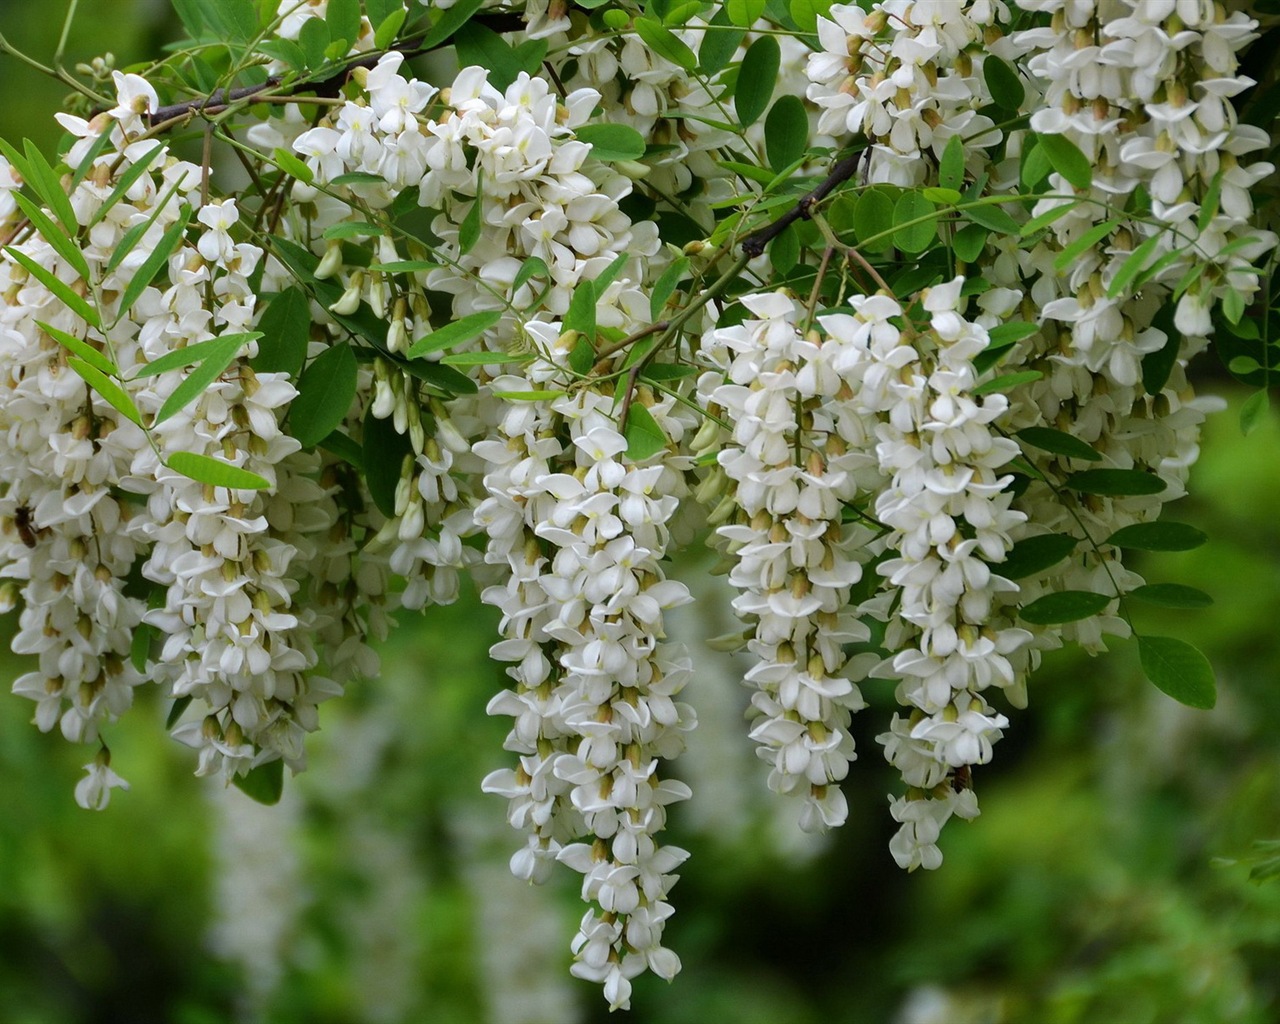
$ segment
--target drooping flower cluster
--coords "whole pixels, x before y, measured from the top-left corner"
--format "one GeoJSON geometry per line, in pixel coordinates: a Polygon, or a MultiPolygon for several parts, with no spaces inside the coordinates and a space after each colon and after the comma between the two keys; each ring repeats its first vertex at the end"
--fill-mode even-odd
{"type": "Polygon", "coordinates": [[[704,344],[728,356],[727,380],[706,397],[734,427],[730,441],[719,450],[718,462],[734,485],[737,520],[717,529],[736,561],[729,578],[739,593],[732,604],[740,616],[752,622],[747,647],[758,661],[747,673],[756,721],[750,735],[771,767],[769,788],[802,798],[801,826],[808,831],[844,824],[848,807],[839,785],[855,755],[850,730],[851,713],[864,706],[844,645],[869,638],[868,628],[857,620],[849,595],[871,553],[867,527],[844,523],[844,508],[866,500],[864,473],[869,464],[867,424],[853,403],[842,345],[802,329],[803,308],[783,294],[747,296],[742,302],[758,319],[712,333],[704,344]]]}
{"type": "MultiPolygon", "coordinates": [[[[497,437],[479,442],[475,449],[489,467],[484,480],[488,495],[474,514],[489,536],[486,560],[509,570],[505,582],[488,588],[482,597],[502,610],[504,639],[490,650],[517,684],[491,701],[489,711],[515,718],[506,746],[521,757],[518,768],[491,773],[483,788],[508,797],[510,823],[529,833],[527,845],[511,861],[516,876],[542,882],[556,859],[583,874],[582,898],[599,906],[586,912],[574,943],[576,975],[603,983],[611,1006],[629,1005],[630,978],[647,968],[668,979],[679,969],[679,960],[660,943],[671,908],[665,897],[687,852],[656,842],[670,803],[689,797],[689,788],[660,772],[661,762],[679,753],[693,721],[691,708],[676,701],[692,670],[680,648],[664,643],[663,613],[689,600],[684,584],[666,580],[659,564],[670,542],[668,525],[681,486],[678,472],[659,462],[639,466],[625,456],[628,444],[609,414],[610,397],[587,391],[555,400],[513,403],[505,408],[497,437]]],[[[498,393],[530,390],[529,379],[504,375],[491,384],[498,393]]]]}
{"type": "Polygon", "coordinates": [[[750,664],[750,739],[810,831],[844,823],[854,711],[891,690],[901,710],[878,738],[906,789],[891,797],[892,855],[906,869],[938,867],[943,824],[977,815],[973,770],[989,761],[1042,650],[1073,640],[1092,652],[1131,630],[1118,599],[1143,581],[1123,565],[1117,529],[1147,525],[1184,489],[1206,405],[1189,389],[1185,362],[1253,303],[1274,234],[1256,228],[1251,193],[1273,168],[1245,158],[1271,145],[1233,106],[1252,83],[1238,71],[1255,22],[1208,0],[902,0],[833,6],[809,28],[810,10],[737,5],[665,18],[615,5],[586,13],[556,2],[482,6],[471,28],[430,5],[286,0],[262,8],[261,41],[246,42],[274,76],[259,93],[221,92],[208,151],[228,144],[249,174],[231,196],[216,159],[197,166],[170,153],[153,83],[117,73],[115,103],[89,119],[59,115],[71,141],[56,168],[26,149],[0,156],[0,550],[0,609],[23,606],[13,649],[35,659],[13,688],[36,703],[36,725],[99,746],[75,795],[99,810],[124,783],[102,735],[148,679],[177,702],[174,735],[198,749],[197,772],[236,779],[281,762],[299,771],[320,704],[378,667],[372,647],[397,610],[452,602],[469,575],[502,618],[491,654],[512,680],[488,709],[513,721],[505,744],[517,763],[484,779],[525,839],[510,864],[518,878],[541,882],[559,861],[580,874],[587,909],[572,943],[575,975],[601,983],[611,1008],[626,1007],[639,972],[670,978],[681,966],[663,938],[682,850],[662,842],[669,807],[691,795],[671,770],[695,718],[681,698],[693,668],[666,628],[689,594],[664,566],[700,524],[724,556],[750,664]],[[412,56],[454,45],[460,70],[437,82],[412,56]]]}

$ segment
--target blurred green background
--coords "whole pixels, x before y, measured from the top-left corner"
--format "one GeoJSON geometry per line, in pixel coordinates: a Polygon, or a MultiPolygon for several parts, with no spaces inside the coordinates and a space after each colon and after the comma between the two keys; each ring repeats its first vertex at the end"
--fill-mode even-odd
{"type": "MultiPolygon", "coordinates": [[[[1190,638],[1211,656],[1221,693],[1214,713],[1185,710],[1142,681],[1132,643],[1098,660],[1059,651],[1032,682],[1030,710],[1015,713],[994,764],[977,773],[983,816],[948,827],[941,871],[903,875],[888,856],[890,775],[872,738],[888,719],[891,693],[868,693],[846,827],[821,841],[799,836],[766,789],[740,722],[745,699],[732,660],[703,651],[689,696],[703,720],[680,770],[696,794],[675,812],[670,840],[689,849],[667,937],[685,963],[674,985],[641,978],[628,1020],[668,1024],[731,1020],[752,1024],[896,1022],[902,1024],[1273,1022],[1280,1019],[1280,885],[1250,882],[1247,857],[1256,840],[1280,838],[1280,529],[1280,426],[1274,416],[1244,439],[1232,411],[1211,417],[1191,492],[1170,514],[1207,530],[1212,542],[1194,553],[1152,556],[1135,566],[1151,581],[1195,582],[1218,600],[1205,612],[1141,611],[1140,628],[1190,638]]],[[[568,942],[581,911],[569,871],[544,890],[521,885],[505,869],[519,838],[505,827],[502,801],[479,794],[480,778],[505,762],[502,723],[483,714],[504,677],[485,657],[495,617],[469,593],[459,605],[408,619],[384,652],[384,674],[325,709],[309,772],[288,784],[283,804],[270,809],[192,777],[193,759],[163,734],[164,701],[150,693],[110,735],[115,765],[133,784],[102,815],[80,811],[71,794],[88,752],[33,729],[30,703],[7,695],[0,699],[0,1017],[7,1024],[474,1022],[565,1024],[608,1017],[596,987],[568,979],[568,942]]],[[[73,62],[110,49],[121,66],[146,57],[175,35],[164,0],[87,0],[67,53],[73,62]]],[[[0,133],[53,146],[62,87],[0,57],[0,133]]],[[[40,59],[52,55],[62,5],[0,2],[0,33],[40,59]]],[[[705,597],[682,621],[690,638],[726,629],[724,600],[695,555],[678,572],[705,597]]],[[[17,613],[0,619],[0,677],[11,680],[22,668],[6,650],[17,613]]]]}

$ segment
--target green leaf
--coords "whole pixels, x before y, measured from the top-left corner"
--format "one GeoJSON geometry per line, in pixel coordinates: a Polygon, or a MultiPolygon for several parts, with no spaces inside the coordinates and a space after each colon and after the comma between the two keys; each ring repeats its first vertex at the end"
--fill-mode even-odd
{"type": "Polygon", "coordinates": [[[768,106],[777,82],[780,63],[780,47],[774,36],[761,36],[752,43],[743,57],[736,86],[734,100],[739,123],[745,128],[754,123],[768,106]]]}
{"type": "MultiPolygon", "coordinates": [[[[336,186],[366,184],[380,184],[385,183],[385,179],[380,175],[368,172],[349,172],[337,176],[330,180],[329,185],[336,186]]],[[[311,19],[312,23],[319,19],[311,19]]],[[[383,229],[377,229],[378,234],[383,229]]]]}
{"type": "Polygon", "coordinates": [[[991,345],[999,345],[1014,344],[1040,331],[1040,325],[1021,321],[1011,321],[996,326],[989,331],[989,337],[991,345]]]}
{"type": "Polygon", "coordinates": [[[1130,284],[1144,268],[1160,241],[1161,235],[1157,234],[1143,242],[1127,256],[1112,280],[1107,291],[1108,297],[1114,298],[1122,294],[1130,284]]]}
{"type": "Polygon", "coordinates": [[[272,486],[269,481],[257,474],[211,457],[191,452],[178,452],[169,456],[165,463],[168,468],[190,479],[213,486],[241,490],[263,490],[272,486]]]}
{"type": "Polygon", "coordinates": [[[1113,598],[1090,591],[1067,590],[1047,594],[1031,602],[1019,611],[1019,616],[1026,622],[1038,625],[1062,624],[1081,620],[1102,612],[1113,598]]]}
{"type": "Polygon", "coordinates": [[[631,257],[630,254],[624,252],[618,255],[605,270],[592,279],[593,286],[597,296],[602,295],[619,275],[631,257]]]}
{"type": "Polygon", "coordinates": [[[809,33],[815,32],[817,28],[817,18],[822,17],[828,17],[833,0],[790,0],[788,9],[797,26],[803,31],[809,33]]]}
{"type": "Polygon", "coordinates": [[[1170,637],[1138,636],[1140,663],[1148,679],[1167,695],[1188,706],[1205,710],[1212,709],[1216,702],[1216,687],[1212,668],[1206,657],[1194,646],[1182,640],[1170,637]]]}
{"type": "Polygon", "coordinates": [[[273,152],[272,159],[278,166],[291,176],[308,184],[312,184],[314,180],[314,175],[310,167],[294,154],[282,148],[277,147],[273,152]]]}
{"type": "Polygon", "coordinates": [[[1007,579],[1014,580],[1036,575],[1053,566],[1067,557],[1077,548],[1078,539],[1060,534],[1046,534],[1027,538],[1015,544],[1008,554],[1006,560],[993,566],[996,572],[1007,579]]]}
{"type": "Polygon", "coordinates": [[[938,185],[943,188],[957,190],[962,189],[965,175],[965,153],[963,143],[959,135],[953,135],[948,141],[940,161],[938,179],[938,185]]]}
{"type": "Polygon", "coordinates": [[[988,230],[983,226],[976,224],[968,224],[956,232],[952,240],[952,247],[956,257],[964,263],[970,264],[975,263],[984,250],[988,236],[988,230]]]}
{"type": "Polygon", "coordinates": [[[1240,428],[1242,435],[1247,436],[1253,432],[1264,420],[1269,410],[1269,398],[1268,391],[1264,388],[1250,395],[1241,406],[1240,413],[1240,428]]]}
{"type": "Polygon", "coordinates": [[[1148,395],[1155,396],[1163,390],[1176,363],[1181,343],[1181,336],[1175,325],[1173,303],[1167,303],[1152,317],[1152,325],[1166,334],[1166,341],[1160,350],[1145,354],[1142,359],[1143,389],[1148,395]]]}
{"type": "Polygon", "coordinates": [[[565,396],[568,392],[561,390],[538,389],[518,391],[491,391],[493,397],[509,401],[549,401],[565,396]]]}
{"type": "Polygon", "coordinates": [[[306,367],[298,381],[298,394],[289,409],[289,431],[305,447],[312,447],[341,424],[350,408],[356,392],[358,365],[349,344],[336,344],[320,354],[306,367]]]}
{"type": "Polygon", "coordinates": [[[458,241],[460,253],[465,255],[473,248],[480,238],[482,223],[482,213],[481,208],[483,192],[481,187],[483,182],[483,168],[477,172],[477,194],[459,228],[458,241]]]}
{"type": "Polygon", "coordinates": [[[995,104],[1004,111],[1015,112],[1019,110],[1025,98],[1025,89],[1017,73],[1012,66],[1000,58],[988,52],[983,59],[983,76],[995,104]]]}
{"type": "Polygon", "coordinates": [[[305,57],[308,68],[314,70],[323,66],[326,62],[325,54],[330,42],[330,37],[327,25],[321,18],[310,18],[304,21],[299,31],[297,42],[305,57]]]}
{"type": "Polygon", "coordinates": [[[1025,151],[1020,170],[1020,179],[1024,187],[1028,190],[1034,190],[1046,179],[1052,168],[1049,158],[1044,148],[1036,141],[1025,151]]]}
{"type": "MultiPolygon", "coordinates": [[[[197,399],[228,368],[250,336],[245,334],[235,334],[216,339],[214,343],[201,352],[201,360],[198,365],[165,400],[155,417],[154,424],[158,425],[197,399]]],[[[169,354],[161,359],[175,356],[181,359],[188,358],[189,349],[169,354]]]]}
{"type": "Polygon", "coordinates": [[[1042,378],[1044,373],[1038,371],[1023,371],[997,377],[972,389],[971,394],[975,396],[996,392],[1006,391],[1042,378]]]}
{"type": "Polygon", "coordinates": [[[399,260],[386,263],[371,263],[367,269],[372,272],[378,272],[395,274],[420,273],[443,269],[441,264],[426,260],[399,260]]]}
{"type": "Polygon", "coordinates": [[[633,403],[629,408],[624,435],[628,443],[626,456],[633,461],[642,461],[666,449],[668,441],[661,428],[647,408],[638,403],[633,403]]]}
{"type": "Polygon", "coordinates": [[[417,360],[404,365],[407,371],[438,391],[450,396],[462,394],[473,394],[478,392],[478,386],[472,379],[451,366],[438,362],[417,360]]]}
{"type": "Polygon", "coordinates": [[[579,140],[592,146],[592,154],[595,158],[604,162],[611,162],[627,160],[638,160],[644,155],[646,147],[644,138],[631,126],[620,124],[589,124],[576,129],[575,136],[579,140]]]}
{"type": "Polygon", "coordinates": [[[1066,488],[1083,493],[1107,496],[1151,495],[1163,492],[1167,487],[1166,482],[1154,474],[1139,470],[1119,469],[1093,469],[1070,474],[1065,481],[1066,488]]]}
{"type": "Polygon", "coordinates": [[[1085,155],[1071,140],[1064,136],[1055,134],[1038,134],[1037,139],[1054,169],[1075,188],[1082,190],[1088,189],[1092,181],[1092,170],[1089,159],[1085,155]]]}
{"type": "Polygon", "coordinates": [[[139,426],[142,425],[140,414],[131,397],[114,381],[93,365],[78,357],[70,356],[67,361],[69,366],[101,397],[127,419],[139,426]]]}
{"type": "Polygon", "coordinates": [[[1046,427],[1030,427],[1017,432],[1015,436],[1027,444],[1039,449],[1063,456],[1090,461],[1101,461],[1102,455],[1086,443],[1067,433],[1046,427]]]}
{"type": "Polygon", "coordinates": [[[762,17],[766,7],[766,0],[727,0],[725,7],[730,23],[747,29],[762,17]]]}
{"type": "Polygon", "coordinates": [[[1223,297],[1221,306],[1224,317],[1232,324],[1238,324],[1246,310],[1246,301],[1242,293],[1231,287],[1223,297]]]}
{"type": "Polygon", "coordinates": [[[353,46],[359,37],[361,29],[361,14],[359,0],[328,0],[326,12],[326,20],[331,40],[345,40],[348,50],[353,46]]]}
{"type": "Polygon", "coordinates": [[[1223,170],[1219,169],[1214,175],[1200,205],[1200,209],[1197,219],[1197,230],[1199,234],[1205,232],[1218,212],[1223,174],[1223,170]]]}
{"type": "Polygon", "coordinates": [[[1161,607],[1177,609],[1197,609],[1207,607],[1213,604],[1212,596],[1194,587],[1178,584],[1166,583],[1164,584],[1147,584],[1136,588],[1125,595],[1143,602],[1161,607]]]}
{"type": "Polygon", "coordinates": [[[1204,532],[1187,524],[1171,521],[1157,521],[1130,525],[1115,531],[1104,543],[1124,548],[1151,551],[1184,551],[1194,549],[1204,544],[1208,538],[1204,532]]]}
{"type": "Polygon", "coordinates": [[[420,51],[425,52],[438,48],[455,34],[457,30],[467,23],[483,5],[486,0],[460,0],[462,1],[444,10],[417,46],[420,51]]]}
{"type": "Polygon", "coordinates": [[[464,367],[498,365],[529,362],[537,358],[536,354],[530,352],[516,353],[486,352],[464,352],[447,354],[439,362],[456,367],[464,367]]]}
{"type": "Polygon", "coordinates": [[[406,355],[411,359],[418,359],[430,353],[454,347],[477,338],[502,319],[502,311],[487,311],[463,317],[425,335],[414,342],[406,355]]]}
{"type": "Polygon", "coordinates": [[[248,332],[213,338],[189,344],[182,348],[171,351],[146,364],[134,372],[132,379],[138,379],[197,364],[211,358],[216,359],[222,358],[223,351],[229,346],[235,350],[242,344],[259,336],[258,332],[248,332]]]}
{"type": "Polygon", "coordinates": [[[669,29],[657,21],[650,18],[638,18],[634,23],[635,30],[651,50],[668,61],[688,72],[694,71],[699,61],[691,49],[669,29]]]}
{"type": "Polygon", "coordinates": [[[85,341],[40,321],[35,321],[38,327],[73,354],[108,376],[118,378],[121,372],[108,357],[85,341]]]}
{"type": "Polygon", "coordinates": [[[998,206],[990,204],[969,206],[963,212],[966,217],[973,222],[1001,234],[1018,236],[1021,229],[1019,224],[1004,210],[998,206]]]}
{"type": "Polygon", "coordinates": [[[67,234],[74,237],[79,228],[70,200],[65,191],[58,176],[34,142],[28,139],[23,142],[27,160],[27,171],[30,176],[25,181],[52,212],[67,234]]]}
{"type": "Polygon", "coordinates": [[[674,292],[678,283],[689,273],[691,263],[687,257],[680,257],[665,270],[653,287],[650,298],[651,306],[650,312],[654,322],[661,320],[668,301],[674,292]]]}
{"type": "Polygon", "coordinates": [[[1245,376],[1261,369],[1261,364],[1253,356],[1245,355],[1239,355],[1232,358],[1228,364],[1228,368],[1231,373],[1240,376],[1245,376]]]}
{"type": "Polygon", "coordinates": [[[42,284],[69,309],[91,326],[100,329],[101,324],[97,311],[82,297],[77,294],[64,282],[46,268],[21,251],[11,246],[5,246],[4,251],[42,284]]]}
{"type": "Polygon", "coordinates": [[[687,364],[649,363],[640,371],[640,378],[651,381],[660,382],[682,379],[698,372],[698,368],[687,364]]]}
{"type": "Polygon", "coordinates": [[[244,775],[234,775],[232,780],[235,786],[256,802],[269,806],[278,803],[282,795],[284,760],[277,759],[257,766],[244,775]]]}
{"type": "Polygon", "coordinates": [[[320,441],[317,446],[344,460],[357,469],[364,473],[365,465],[362,448],[348,434],[336,429],[320,441]]]}
{"type": "Polygon", "coordinates": [[[108,212],[125,197],[129,189],[147,170],[157,157],[166,151],[166,146],[158,142],[154,146],[136,160],[119,177],[108,196],[91,217],[89,226],[91,227],[102,221],[108,212]]]}
{"type": "Polygon", "coordinates": [[[414,456],[409,436],[396,432],[391,416],[381,420],[373,416],[371,409],[366,412],[363,423],[362,459],[369,493],[378,509],[389,518],[395,515],[395,494],[403,473],[405,459],[414,456]]]}
{"type": "Polygon", "coordinates": [[[1045,228],[1074,210],[1079,205],[1078,201],[1068,201],[1056,206],[1026,222],[1019,230],[1020,237],[1026,238],[1045,228]]]}
{"type": "MultiPolygon", "coordinates": [[[[166,730],[172,730],[194,698],[189,694],[175,699],[166,718],[165,725],[166,730]]],[[[139,626],[135,634],[135,641],[139,633],[146,637],[149,650],[151,627],[144,624],[139,626]]],[[[135,664],[139,671],[144,671],[135,664]]]]}
{"type": "Polygon", "coordinates": [[[31,224],[82,280],[89,280],[89,268],[84,256],[78,245],[35,204],[19,192],[15,191],[10,194],[31,224]]]}
{"type": "Polygon", "coordinates": [[[1121,226],[1119,220],[1110,220],[1101,224],[1095,225],[1059,253],[1054,262],[1055,269],[1061,272],[1066,270],[1084,254],[1121,226]]]}
{"type": "Polygon", "coordinates": [[[576,330],[590,340],[594,340],[597,329],[596,315],[597,297],[594,281],[580,281],[575,288],[563,321],[564,330],[576,330]]]}
{"type": "Polygon", "coordinates": [[[307,65],[306,55],[298,44],[292,40],[278,39],[265,39],[256,44],[256,50],[284,63],[289,71],[305,72],[307,65]]]}
{"type": "Polygon", "coordinates": [[[722,7],[706,30],[698,52],[699,65],[703,73],[709,77],[714,76],[729,64],[745,36],[745,32],[741,29],[722,27],[727,24],[727,14],[722,7]]]}
{"type": "Polygon", "coordinates": [[[371,19],[371,23],[376,25],[374,45],[375,50],[389,50],[407,19],[407,10],[401,7],[392,11],[379,21],[371,19]]]}
{"type": "Polygon", "coordinates": [[[960,202],[963,198],[961,192],[955,189],[931,186],[922,188],[921,193],[925,198],[938,205],[951,206],[960,202]]]}
{"type": "Polygon", "coordinates": [[[140,296],[182,241],[191,215],[190,207],[184,205],[179,219],[169,226],[165,231],[156,247],[129,280],[122,297],[116,315],[117,322],[123,318],[140,296]]]}
{"type": "Polygon", "coordinates": [[[283,372],[296,379],[305,361],[310,333],[311,320],[310,305],[306,292],[296,286],[274,295],[259,321],[258,328],[261,334],[257,354],[249,363],[256,372],[283,372]]]}
{"type": "Polygon", "coordinates": [[[927,249],[936,237],[936,207],[918,191],[905,191],[894,207],[893,220],[895,229],[893,237],[894,244],[901,250],[908,253],[920,253],[927,249]]]}
{"type": "Polygon", "coordinates": [[[770,264],[777,273],[784,276],[790,272],[799,262],[801,246],[796,223],[792,223],[771,241],[769,245],[769,254],[770,264]]]}
{"type": "Polygon", "coordinates": [[[523,69],[520,60],[511,47],[500,35],[476,21],[472,21],[458,29],[454,37],[460,67],[478,65],[487,69],[490,83],[500,91],[504,91],[512,84],[523,69]]]}
{"type": "Polygon", "coordinates": [[[766,118],[764,127],[766,152],[770,166],[774,171],[780,172],[802,158],[808,142],[809,124],[808,116],[804,103],[799,97],[787,94],[781,97],[773,104],[766,118]]]}

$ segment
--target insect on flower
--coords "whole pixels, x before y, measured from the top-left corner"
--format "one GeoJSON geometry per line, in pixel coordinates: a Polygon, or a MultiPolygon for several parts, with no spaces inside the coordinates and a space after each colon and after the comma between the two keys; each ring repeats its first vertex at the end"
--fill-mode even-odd
{"type": "Polygon", "coordinates": [[[14,511],[14,524],[21,540],[29,548],[35,548],[37,544],[37,530],[32,521],[30,508],[23,504],[14,511]]]}

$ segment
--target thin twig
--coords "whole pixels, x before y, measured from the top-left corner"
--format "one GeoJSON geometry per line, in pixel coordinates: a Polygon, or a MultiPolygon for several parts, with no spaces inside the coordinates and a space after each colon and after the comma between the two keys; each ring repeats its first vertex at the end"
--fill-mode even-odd
{"type": "MultiPolygon", "coordinates": [[[[279,87],[284,81],[285,75],[272,75],[260,84],[232,89],[218,89],[206,96],[161,107],[148,116],[152,126],[198,110],[206,114],[219,113],[238,102],[279,87]]],[[[297,83],[297,88],[311,90],[323,95],[327,92],[337,93],[346,82],[351,72],[359,68],[372,68],[389,52],[399,52],[411,58],[441,47],[448,43],[440,43],[424,49],[419,46],[427,34],[423,32],[407,38],[387,50],[363,55],[344,64],[330,76],[314,81],[297,83]]],[[[477,23],[497,33],[518,31],[525,26],[521,17],[510,15],[481,15],[473,18],[471,23],[477,23]]]]}
{"type": "Polygon", "coordinates": [[[796,204],[775,221],[747,236],[741,243],[742,252],[752,258],[760,256],[769,242],[778,236],[797,220],[810,218],[814,207],[839,185],[855,174],[862,155],[860,151],[838,161],[824,180],[811,191],[800,198],[796,204]]]}

